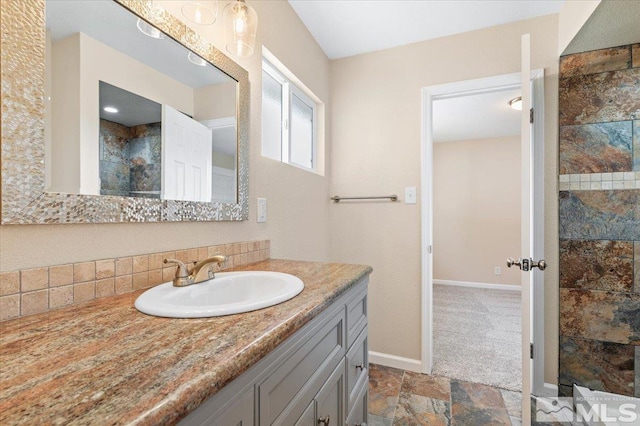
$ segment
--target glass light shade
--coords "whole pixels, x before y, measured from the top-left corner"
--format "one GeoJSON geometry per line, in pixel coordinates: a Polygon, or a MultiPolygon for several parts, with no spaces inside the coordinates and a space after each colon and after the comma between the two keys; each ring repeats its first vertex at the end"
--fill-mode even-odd
{"type": "Polygon", "coordinates": [[[199,66],[206,66],[206,62],[204,59],[192,52],[188,52],[188,60],[192,63],[199,66]]]}
{"type": "Polygon", "coordinates": [[[230,53],[237,56],[244,57],[252,55],[254,50],[255,41],[258,19],[257,14],[253,8],[249,6],[243,0],[240,0],[228,3],[223,12],[224,29],[226,41],[226,50],[230,53]]]}
{"type": "Polygon", "coordinates": [[[209,2],[210,5],[200,1],[187,1],[181,8],[181,13],[190,21],[202,25],[210,25],[216,22],[218,9],[218,2],[217,1],[209,2]]]}
{"type": "Polygon", "coordinates": [[[152,38],[159,39],[164,39],[164,35],[162,32],[145,21],[141,19],[137,19],[137,28],[144,34],[152,38]]]}
{"type": "Polygon", "coordinates": [[[521,111],[522,109],[522,100],[521,96],[519,96],[515,98],[510,100],[509,103],[510,107],[514,109],[515,110],[521,111]]]}

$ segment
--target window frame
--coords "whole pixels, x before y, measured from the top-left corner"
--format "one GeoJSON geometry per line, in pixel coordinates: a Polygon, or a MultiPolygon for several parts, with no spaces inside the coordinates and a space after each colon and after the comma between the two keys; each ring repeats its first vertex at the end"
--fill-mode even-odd
{"type": "MultiPolygon", "coordinates": [[[[318,128],[317,130],[318,104],[308,94],[295,83],[285,76],[284,73],[277,68],[263,56],[262,61],[262,72],[266,73],[282,86],[281,115],[281,119],[280,162],[291,165],[317,174],[318,155],[317,150],[317,140],[318,128]],[[296,96],[301,102],[312,110],[312,115],[311,156],[310,163],[312,167],[292,161],[290,155],[292,143],[291,132],[291,125],[293,96],[296,96]]],[[[264,134],[261,141],[261,153],[264,145],[264,134]]]]}

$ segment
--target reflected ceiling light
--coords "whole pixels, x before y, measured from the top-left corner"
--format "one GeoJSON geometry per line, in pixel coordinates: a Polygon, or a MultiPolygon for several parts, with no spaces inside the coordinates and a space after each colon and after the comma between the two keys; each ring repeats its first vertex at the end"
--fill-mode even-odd
{"type": "Polygon", "coordinates": [[[242,57],[246,57],[252,55],[254,48],[258,19],[257,14],[254,9],[246,4],[244,0],[238,0],[227,4],[223,12],[224,29],[226,41],[226,50],[230,53],[242,57]]]}
{"type": "Polygon", "coordinates": [[[201,66],[206,66],[206,62],[204,59],[192,52],[189,52],[188,54],[188,58],[190,62],[196,65],[201,66]]]}
{"type": "Polygon", "coordinates": [[[509,106],[515,110],[521,111],[522,109],[522,98],[523,97],[519,96],[515,98],[514,98],[509,101],[509,106]]]}
{"type": "Polygon", "coordinates": [[[110,113],[117,113],[120,111],[116,108],[111,106],[108,106],[103,108],[104,111],[110,113]]]}
{"type": "Polygon", "coordinates": [[[164,35],[162,32],[145,21],[139,18],[137,21],[137,27],[141,32],[147,36],[157,39],[164,39],[164,35]]]}
{"type": "Polygon", "coordinates": [[[212,6],[205,5],[205,2],[193,1],[186,2],[181,9],[182,14],[190,21],[202,25],[211,25],[216,21],[218,8],[218,3],[217,0],[212,2],[212,6]]]}

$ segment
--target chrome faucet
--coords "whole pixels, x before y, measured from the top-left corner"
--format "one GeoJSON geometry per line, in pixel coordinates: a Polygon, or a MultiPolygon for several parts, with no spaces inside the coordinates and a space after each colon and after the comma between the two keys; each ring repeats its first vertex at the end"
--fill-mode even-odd
{"type": "Polygon", "coordinates": [[[177,264],[176,275],[173,281],[173,286],[178,287],[183,287],[198,283],[215,278],[214,264],[223,264],[226,260],[226,256],[222,255],[216,255],[196,263],[190,272],[184,262],[174,259],[164,259],[164,264],[173,263],[177,264]]]}

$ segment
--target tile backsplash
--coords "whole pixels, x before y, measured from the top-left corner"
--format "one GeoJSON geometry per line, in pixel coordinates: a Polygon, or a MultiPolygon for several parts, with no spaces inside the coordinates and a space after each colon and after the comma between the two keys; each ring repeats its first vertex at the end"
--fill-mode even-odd
{"type": "Polygon", "coordinates": [[[264,260],[270,258],[270,240],[265,240],[240,242],[124,257],[41,267],[0,273],[0,321],[39,313],[90,300],[134,291],[150,287],[172,280],[175,275],[176,265],[163,265],[163,258],[173,258],[188,263],[196,262],[216,254],[222,254],[228,257],[221,270],[264,260]]]}

